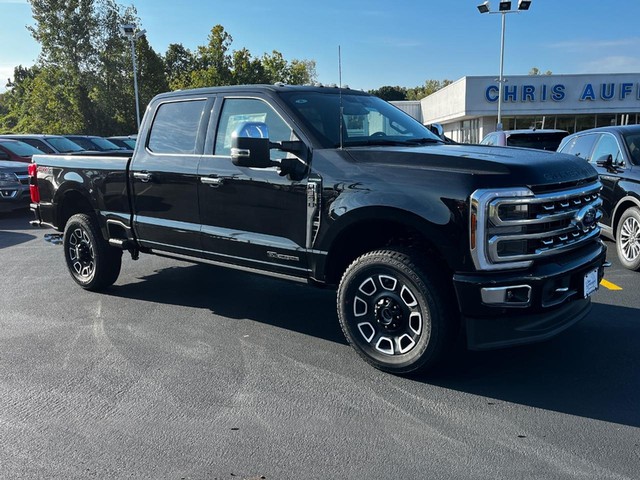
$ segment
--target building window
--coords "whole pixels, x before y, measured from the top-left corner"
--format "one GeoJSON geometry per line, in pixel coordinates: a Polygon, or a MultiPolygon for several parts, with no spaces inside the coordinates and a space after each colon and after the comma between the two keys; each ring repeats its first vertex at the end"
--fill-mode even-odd
{"type": "Polygon", "coordinates": [[[596,120],[595,115],[578,115],[576,118],[576,131],[580,131],[596,127],[596,120]]]}
{"type": "Polygon", "coordinates": [[[596,126],[599,127],[609,126],[616,125],[616,115],[614,114],[600,114],[596,115],[596,126]]]}
{"type": "Polygon", "coordinates": [[[479,143],[480,139],[480,119],[463,120],[461,124],[459,139],[460,143],[468,143],[475,144],[479,143]]]}

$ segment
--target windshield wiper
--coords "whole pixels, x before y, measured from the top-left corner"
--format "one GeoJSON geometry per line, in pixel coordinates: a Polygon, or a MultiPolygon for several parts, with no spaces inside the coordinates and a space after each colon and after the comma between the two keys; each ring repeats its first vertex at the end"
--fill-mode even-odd
{"type": "Polygon", "coordinates": [[[419,145],[440,143],[444,143],[444,141],[440,139],[430,138],[417,138],[413,139],[408,139],[403,143],[419,145]]]}

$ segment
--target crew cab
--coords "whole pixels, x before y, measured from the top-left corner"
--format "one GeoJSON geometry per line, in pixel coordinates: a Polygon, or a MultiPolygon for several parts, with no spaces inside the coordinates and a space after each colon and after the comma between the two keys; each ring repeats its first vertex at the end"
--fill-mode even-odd
{"type": "Polygon", "coordinates": [[[152,100],[145,114],[132,158],[109,156],[37,156],[30,168],[35,225],[47,225],[61,231],[64,254],[72,279],[88,291],[107,288],[118,278],[123,250],[135,259],[142,253],[238,268],[336,289],[338,318],[346,337],[361,357],[379,369],[401,374],[432,368],[450,352],[457,337],[463,335],[470,349],[489,349],[548,339],[586,316],[603,272],[606,248],[599,238],[600,181],[593,167],[577,157],[534,150],[445,143],[420,123],[377,97],[349,89],[261,85],[219,87],[161,94],[152,100]]]}

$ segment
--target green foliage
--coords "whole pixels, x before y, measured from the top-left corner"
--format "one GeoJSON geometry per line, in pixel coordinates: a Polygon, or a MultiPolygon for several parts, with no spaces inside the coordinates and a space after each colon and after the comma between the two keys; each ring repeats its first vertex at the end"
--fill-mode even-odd
{"type": "MultiPolygon", "coordinates": [[[[541,71],[536,67],[532,67],[528,74],[529,75],[533,76],[542,75],[541,71]]],[[[552,75],[552,72],[549,70],[548,69],[545,73],[544,71],[544,75],[552,75]]]]}
{"type": "Polygon", "coordinates": [[[443,88],[452,83],[452,81],[446,79],[441,81],[430,79],[431,80],[426,80],[424,85],[411,88],[396,86],[385,86],[368,92],[379,97],[387,101],[419,100],[443,88]]]}
{"type": "Polygon", "coordinates": [[[395,86],[384,86],[375,90],[371,90],[367,93],[377,96],[382,99],[388,101],[402,101],[407,99],[407,90],[405,87],[395,86]]]}
{"type": "MultiPolygon", "coordinates": [[[[28,29],[42,47],[41,56],[32,68],[16,67],[7,91],[0,98],[0,133],[41,133],[129,134],[137,131],[131,43],[120,31],[121,24],[141,24],[134,6],[125,7],[112,0],[29,0],[36,24],[28,29]]],[[[221,25],[214,25],[206,44],[196,47],[195,54],[180,44],[170,44],[164,57],[157,54],[144,36],[135,40],[141,115],[152,97],[164,91],[208,86],[283,82],[291,84],[305,84],[314,82],[316,77],[315,62],[311,60],[293,60],[289,62],[277,51],[256,58],[245,48],[231,51],[232,37],[221,25]]]]}
{"type": "Polygon", "coordinates": [[[271,54],[265,54],[260,58],[254,57],[247,48],[231,51],[232,38],[221,25],[215,25],[211,31],[207,45],[198,47],[197,52],[194,56],[190,56],[188,52],[176,47],[171,50],[171,61],[176,62],[178,67],[183,64],[194,65],[188,75],[178,74],[170,86],[182,88],[185,83],[191,88],[200,87],[245,84],[271,84],[279,82],[290,84],[309,84],[314,82],[316,78],[315,61],[309,60],[297,60],[287,61],[280,52],[274,50],[271,54]]]}
{"type": "Polygon", "coordinates": [[[426,80],[424,85],[413,88],[407,90],[407,100],[419,100],[430,95],[452,83],[452,81],[447,79],[441,81],[437,80],[430,79],[426,80]]]}

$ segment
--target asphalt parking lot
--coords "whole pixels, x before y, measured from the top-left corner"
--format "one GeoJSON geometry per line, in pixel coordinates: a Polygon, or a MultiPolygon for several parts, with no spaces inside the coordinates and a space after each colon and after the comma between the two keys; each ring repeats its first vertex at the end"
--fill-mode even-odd
{"type": "Polygon", "coordinates": [[[348,346],[338,326],[332,292],[243,273],[146,256],[136,262],[126,259],[118,282],[103,294],[85,292],[74,284],[65,268],[61,248],[42,241],[47,230],[30,228],[28,211],[0,216],[0,478],[47,478],[388,479],[638,479],[640,470],[640,324],[639,273],[624,270],[617,262],[614,245],[610,243],[607,282],[594,296],[594,308],[587,319],[551,341],[521,348],[483,353],[465,353],[443,373],[419,378],[399,378],[369,368],[348,346]]]}

